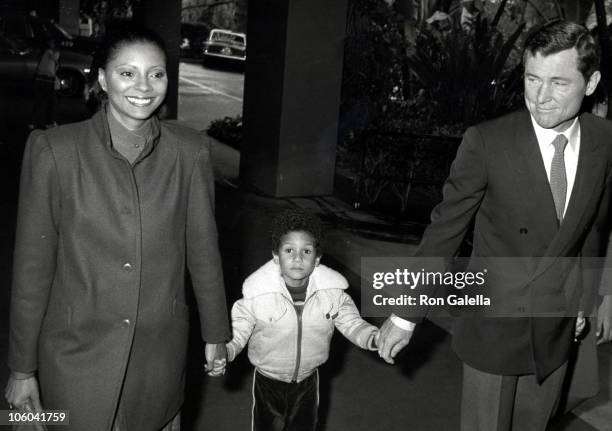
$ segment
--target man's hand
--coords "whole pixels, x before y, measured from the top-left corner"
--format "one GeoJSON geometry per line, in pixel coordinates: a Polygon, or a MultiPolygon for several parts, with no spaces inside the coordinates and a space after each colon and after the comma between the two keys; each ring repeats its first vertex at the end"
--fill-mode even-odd
{"type": "Polygon", "coordinates": [[[36,377],[32,375],[28,377],[21,376],[20,373],[11,373],[5,391],[5,398],[10,407],[20,410],[31,411],[42,411],[42,406],[40,400],[38,383],[36,377]]]}
{"type": "Polygon", "coordinates": [[[227,362],[227,351],[225,343],[221,343],[213,344],[207,343],[205,347],[205,356],[206,360],[205,369],[208,375],[214,377],[223,375],[225,373],[225,369],[227,362]]]}
{"type": "Polygon", "coordinates": [[[602,302],[598,308],[597,319],[596,335],[597,339],[597,344],[600,344],[612,341],[612,295],[605,295],[602,302]]]}
{"type": "Polygon", "coordinates": [[[377,340],[376,340],[378,347],[379,356],[390,364],[394,364],[394,358],[410,341],[413,331],[411,330],[405,330],[398,327],[388,318],[380,329],[377,340]]]}
{"type": "Polygon", "coordinates": [[[575,325],[575,328],[574,341],[578,341],[578,338],[584,330],[586,326],[586,318],[584,317],[584,313],[583,311],[579,311],[577,317],[575,325]]]}

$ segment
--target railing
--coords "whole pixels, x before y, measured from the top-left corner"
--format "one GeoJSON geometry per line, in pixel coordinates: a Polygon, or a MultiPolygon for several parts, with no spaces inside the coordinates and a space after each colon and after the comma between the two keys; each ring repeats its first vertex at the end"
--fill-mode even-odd
{"type": "Polygon", "coordinates": [[[373,207],[392,207],[401,215],[405,213],[410,203],[425,196],[431,206],[440,200],[442,186],[446,178],[460,142],[461,138],[405,133],[385,133],[377,131],[366,131],[360,136],[361,151],[359,172],[354,182],[354,205],[359,206],[363,203],[373,207]]]}

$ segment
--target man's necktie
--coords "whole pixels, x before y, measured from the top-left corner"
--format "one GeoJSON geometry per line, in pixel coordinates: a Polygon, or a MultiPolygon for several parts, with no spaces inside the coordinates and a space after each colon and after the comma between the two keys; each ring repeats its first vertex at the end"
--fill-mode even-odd
{"type": "Polygon", "coordinates": [[[567,190],[567,180],[564,159],[564,151],[567,144],[567,139],[563,134],[559,134],[553,141],[552,144],[555,148],[555,152],[552,160],[550,174],[550,185],[556,210],[557,218],[560,224],[562,222],[565,205],[567,190]]]}

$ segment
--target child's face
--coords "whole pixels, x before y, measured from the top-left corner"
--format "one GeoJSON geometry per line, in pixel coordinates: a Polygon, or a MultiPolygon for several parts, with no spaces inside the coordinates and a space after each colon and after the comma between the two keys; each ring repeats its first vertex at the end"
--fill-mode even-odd
{"type": "Polygon", "coordinates": [[[279,249],[273,253],[274,261],[280,266],[281,274],[286,284],[292,287],[302,287],[307,285],[309,277],[315,267],[319,264],[320,258],[317,254],[314,240],[311,235],[306,232],[300,231],[293,231],[288,233],[281,238],[279,249]]]}

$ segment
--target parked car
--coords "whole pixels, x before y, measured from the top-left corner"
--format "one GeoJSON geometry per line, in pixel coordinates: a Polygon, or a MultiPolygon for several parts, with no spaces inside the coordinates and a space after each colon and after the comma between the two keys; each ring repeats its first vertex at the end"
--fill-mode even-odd
{"type": "Polygon", "coordinates": [[[34,75],[40,58],[40,52],[34,50],[24,42],[0,35],[0,86],[3,95],[12,94],[22,94],[31,87],[34,79],[34,75]]]}
{"type": "Polygon", "coordinates": [[[240,62],[243,63],[246,59],[246,35],[243,33],[238,33],[227,30],[217,29],[212,29],[207,40],[204,44],[203,53],[205,62],[215,59],[220,59],[240,62]]]}
{"type": "Polygon", "coordinates": [[[60,80],[60,88],[57,93],[61,96],[87,95],[87,80],[93,59],[90,53],[93,49],[94,42],[83,43],[83,39],[78,39],[72,36],[60,26],[51,20],[36,15],[22,14],[11,14],[3,13],[0,17],[0,34],[7,38],[27,44],[33,51],[42,51],[50,38],[55,40],[60,52],[60,59],[57,75],[60,80]]]}

